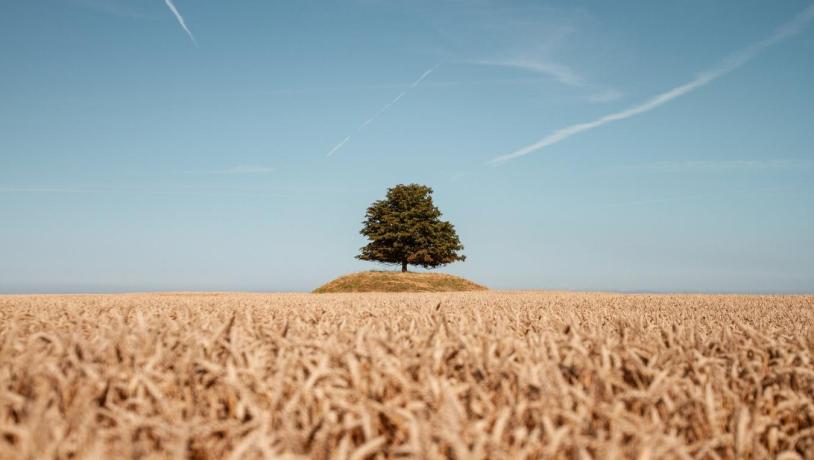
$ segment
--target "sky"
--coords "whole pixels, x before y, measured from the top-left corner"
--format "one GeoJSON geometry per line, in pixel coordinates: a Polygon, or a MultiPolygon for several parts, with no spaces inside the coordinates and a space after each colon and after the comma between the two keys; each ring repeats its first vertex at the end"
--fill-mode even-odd
{"type": "Polygon", "coordinates": [[[366,207],[399,182],[432,186],[436,205],[456,227],[468,260],[439,269],[495,288],[683,292],[813,292],[814,283],[814,3],[800,0],[574,1],[408,0],[277,1],[153,0],[34,0],[0,3],[0,293],[101,292],[169,290],[308,291],[343,273],[387,267],[353,259],[365,242],[359,232],[366,207]]]}

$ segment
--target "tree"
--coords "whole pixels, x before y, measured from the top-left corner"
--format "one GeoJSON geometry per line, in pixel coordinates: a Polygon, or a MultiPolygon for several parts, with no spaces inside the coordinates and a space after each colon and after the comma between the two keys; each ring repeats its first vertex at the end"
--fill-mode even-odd
{"type": "Polygon", "coordinates": [[[429,187],[416,184],[400,185],[388,189],[385,199],[374,202],[367,210],[360,233],[369,239],[370,243],[360,249],[361,253],[356,258],[361,260],[374,261],[389,264],[400,264],[403,272],[407,271],[408,264],[421,266],[427,268],[433,268],[457,261],[465,261],[465,256],[458,253],[464,249],[452,224],[446,221],[440,220],[441,213],[433,203],[431,195],[434,191],[429,187]]]}

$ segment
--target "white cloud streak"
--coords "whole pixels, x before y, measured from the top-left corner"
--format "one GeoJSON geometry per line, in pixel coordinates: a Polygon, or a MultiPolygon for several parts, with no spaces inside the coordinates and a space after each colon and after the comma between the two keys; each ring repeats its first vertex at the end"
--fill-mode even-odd
{"type": "Polygon", "coordinates": [[[420,83],[434,71],[437,69],[440,64],[436,64],[435,66],[429,69],[422,74],[410,87],[413,88],[417,87],[420,83]]]}
{"type": "Polygon", "coordinates": [[[626,119],[652,110],[708,84],[746,64],[766,49],[802,31],[814,18],[814,3],[790,21],[779,27],[773,35],[746,48],[728,57],[719,63],[716,67],[701,73],[693,80],[656,96],[640,104],[619,112],[608,114],[594,121],[572,125],[555,131],[536,143],[528,145],[509,154],[494,158],[489,163],[494,165],[506,162],[535,152],[560,142],[577,134],[594,129],[609,123],[626,119]]]}
{"type": "Polygon", "coordinates": [[[586,86],[586,80],[569,66],[555,62],[542,60],[524,59],[513,59],[480,60],[470,61],[474,64],[493,66],[511,67],[530,71],[543,74],[552,77],[564,85],[575,87],[582,87],[586,86]]]}
{"type": "Polygon", "coordinates": [[[174,4],[172,0],[163,0],[167,6],[175,16],[180,25],[190,38],[197,48],[198,44],[194,36],[188,27],[183,17],[178,10],[174,4]]]}
{"type": "Polygon", "coordinates": [[[330,150],[326,156],[328,157],[332,156],[335,152],[342,148],[347,142],[351,140],[351,136],[348,136],[345,138],[337,144],[330,150]]]}
{"type": "Polygon", "coordinates": [[[463,61],[470,64],[507,67],[519,69],[545,75],[552,78],[566,86],[594,91],[594,94],[587,97],[588,101],[594,103],[606,103],[615,101],[623,96],[622,92],[614,88],[606,88],[590,83],[581,75],[568,65],[552,61],[530,58],[506,58],[504,59],[495,59],[463,61]]]}
{"type": "MultiPolygon", "coordinates": [[[[364,129],[386,112],[401,99],[411,90],[419,86],[431,73],[437,69],[440,64],[438,64],[424,72],[421,76],[412,83],[409,88],[401,92],[392,100],[381,108],[372,116],[366,120],[355,130],[354,134],[358,133],[364,129]]],[[[352,139],[353,134],[346,137],[332,148],[327,154],[326,157],[330,157],[338,151],[347,143],[352,139]]]]}
{"type": "Polygon", "coordinates": [[[395,97],[392,101],[384,106],[373,116],[364,122],[359,128],[360,130],[364,128],[373,122],[377,118],[392,107],[395,104],[403,97],[408,93],[405,91],[403,91],[395,97]]]}

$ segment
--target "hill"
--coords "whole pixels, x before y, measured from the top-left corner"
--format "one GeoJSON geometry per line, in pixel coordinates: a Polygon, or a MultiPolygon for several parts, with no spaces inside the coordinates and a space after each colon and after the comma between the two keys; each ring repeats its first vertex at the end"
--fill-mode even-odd
{"type": "Polygon", "coordinates": [[[487,290],[487,288],[462,278],[442,273],[425,273],[376,271],[349,274],[338,278],[316,289],[315,293],[368,292],[442,292],[487,290]]]}

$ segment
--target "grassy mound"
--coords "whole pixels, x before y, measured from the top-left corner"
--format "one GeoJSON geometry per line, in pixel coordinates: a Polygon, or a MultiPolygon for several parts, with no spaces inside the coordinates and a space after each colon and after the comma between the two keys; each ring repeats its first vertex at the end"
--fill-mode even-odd
{"type": "Polygon", "coordinates": [[[374,271],[350,274],[340,277],[316,289],[315,293],[368,292],[441,292],[486,290],[487,288],[459,277],[441,273],[426,273],[374,271]]]}

